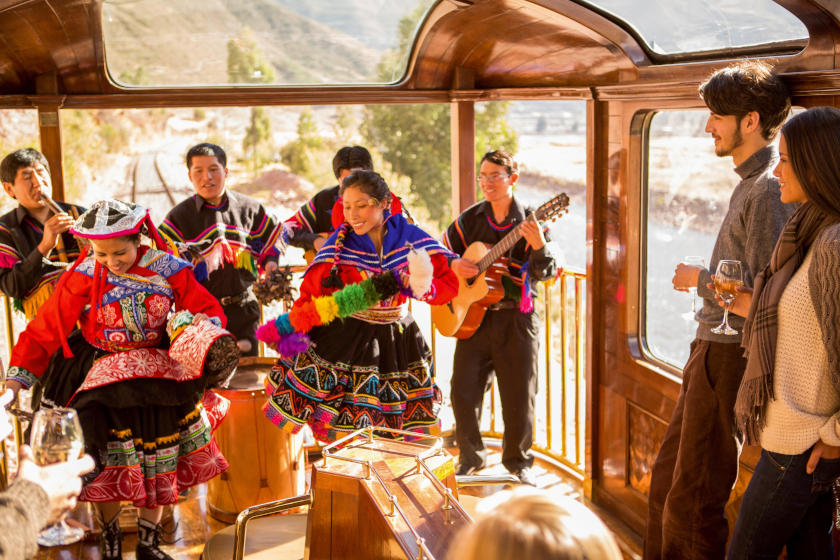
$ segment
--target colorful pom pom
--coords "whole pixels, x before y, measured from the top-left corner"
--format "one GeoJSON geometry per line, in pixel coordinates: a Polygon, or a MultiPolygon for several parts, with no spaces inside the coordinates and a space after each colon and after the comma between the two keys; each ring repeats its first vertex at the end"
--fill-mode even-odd
{"type": "Polygon", "coordinates": [[[374,306],[382,300],[374,284],[370,278],[369,278],[359,283],[364,293],[364,299],[365,307],[369,308],[374,306]]]}
{"type": "Polygon", "coordinates": [[[281,337],[281,333],[277,329],[273,320],[260,326],[256,329],[256,338],[261,341],[267,343],[265,344],[273,345],[280,341],[281,337]]]}
{"type": "Polygon", "coordinates": [[[411,246],[407,256],[409,275],[409,282],[414,298],[421,299],[429,291],[432,285],[434,270],[431,260],[426,250],[422,249],[416,250],[411,246]]]}
{"type": "Polygon", "coordinates": [[[335,301],[335,298],[330,296],[324,296],[322,297],[318,297],[313,299],[316,309],[321,319],[321,324],[325,325],[333,321],[338,315],[338,306],[335,301]]]}
{"type": "Polygon", "coordinates": [[[297,305],[295,305],[289,313],[289,320],[294,329],[299,332],[309,332],[313,327],[321,325],[320,317],[314,304],[310,301],[297,305]]]}
{"type": "Polygon", "coordinates": [[[382,300],[387,299],[399,293],[399,284],[397,279],[395,276],[396,272],[386,272],[372,277],[371,280],[382,300]]]}
{"type": "Polygon", "coordinates": [[[296,332],[287,335],[283,335],[277,343],[276,349],[279,354],[285,357],[292,357],[304,352],[309,348],[310,340],[306,334],[296,332]]]}
{"type": "Polygon", "coordinates": [[[352,284],[347,286],[333,295],[338,306],[339,316],[343,318],[366,309],[365,303],[364,290],[359,284],[352,284]]]}
{"type": "Polygon", "coordinates": [[[291,324],[288,313],[283,313],[276,318],[274,322],[275,326],[277,330],[280,334],[288,334],[295,331],[291,324]]]}

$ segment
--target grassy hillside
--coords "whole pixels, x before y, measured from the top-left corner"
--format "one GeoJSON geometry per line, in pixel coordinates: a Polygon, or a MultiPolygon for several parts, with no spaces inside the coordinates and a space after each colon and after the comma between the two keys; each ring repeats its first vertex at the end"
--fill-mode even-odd
{"type": "Polygon", "coordinates": [[[276,0],[205,0],[199,9],[189,0],[144,0],[140,2],[104,3],[103,13],[107,63],[113,78],[138,85],[227,84],[227,42],[247,27],[253,31],[265,59],[274,66],[277,81],[283,83],[328,83],[371,80],[381,54],[340,29],[331,28],[286,9],[276,0]]]}
{"type": "Polygon", "coordinates": [[[434,0],[344,0],[327,5],[326,1],[274,0],[275,3],[299,14],[333,29],[342,31],[381,52],[393,46],[395,37],[397,37],[399,20],[405,15],[411,13],[420,3],[427,8],[434,3],[434,0]]]}

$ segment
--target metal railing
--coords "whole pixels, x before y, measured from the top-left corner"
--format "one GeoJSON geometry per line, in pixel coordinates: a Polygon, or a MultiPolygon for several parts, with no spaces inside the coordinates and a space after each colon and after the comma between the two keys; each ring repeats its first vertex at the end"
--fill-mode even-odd
{"type": "MultiPolygon", "coordinates": [[[[535,443],[532,448],[565,466],[574,474],[582,478],[585,470],[585,410],[584,406],[585,386],[585,302],[586,274],[578,271],[563,270],[553,283],[543,283],[542,313],[544,322],[539,378],[542,382],[537,397],[534,433],[535,443]]],[[[503,432],[498,421],[496,410],[500,401],[497,384],[493,383],[489,406],[490,412],[489,429],[481,431],[485,437],[502,438],[503,432]]],[[[432,350],[435,351],[437,334],[432,334],[432,350]]]]}

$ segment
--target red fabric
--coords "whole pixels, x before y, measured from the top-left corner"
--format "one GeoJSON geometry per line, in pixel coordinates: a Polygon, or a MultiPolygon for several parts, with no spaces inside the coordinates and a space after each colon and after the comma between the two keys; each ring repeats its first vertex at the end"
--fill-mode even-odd
{"type": "MultiPolygon", "coordinates": [[[[90,342],[105,340],[102,323],[97,323],[95,311],[83,313],[84,307],[91,302],[91,296],[94,289],[94,279],[76,271],[69,271],[63,274],[56,290],[21,334],[12,352],[9,366],[19,366],[40,377],[49,365],[50,358],[62,344],[66,344],[64,333],[70,333],[77,320],[81,322],[82,332],[90,342]]],[[[185,268],[167,278],[175,297],[174,304],[177,310],[185,309],[195,313],[203,313],[211,317],[219,317],[224,327],[226,319],[219,303],[207,290],[196,281],[191,269],[185,268]]],[[[128,272],[144,276],[153,276],[153,272],[135,264],[128,272]]],[[[138,347],[153,347],[158,345],[160,340],[150,340],[138,342],[138,347]]],[[[119,302],[115,302],[101,309],[112,308],[119,314],[119,302]]],[[[114,288],[112,284],[104,283],[102,294],[114,288]]],[[[142,246],[138,251],[138,260],[149,247],[142,246]]]]}

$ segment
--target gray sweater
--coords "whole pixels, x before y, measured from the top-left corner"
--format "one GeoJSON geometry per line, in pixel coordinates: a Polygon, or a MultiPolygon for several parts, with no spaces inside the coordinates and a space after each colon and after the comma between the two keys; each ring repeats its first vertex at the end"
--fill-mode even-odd
{"type": "Polygon", "coordinates": [[[32,557],[38,552],[37,538],[38,534],[46,522],[50,507],[49,498],[44,490],[39,485],[27,480],[17,479],[9,487],[6,491],[0,493],[0,560],[21,560],[32,557]]]}
{"type": "Polygon", "coordinates": [[[745,286],[752,287],[754,277],[768,264],[777,240],[785,223],[795,209],[794,205],[782,203],[780,199],[779,182],[771,173],[778,161],[778,154],[775,146],[768,146],[756,152],[734,170],[742,178],[731,195],[728,210],[720,229],[709,263],[709,268],[701,271],[698,280],[697,292],[703,299],[703,305],[695,317],[698,323],[697,339],[727,343],[740,343],[744,319],[734,314],[729,315],[729,324],[740,332],[736,335],[715,335],[710,330],[722,322],[723,310],[715,299],[713,290],[706,287],[720,260],[731,259],[742,261],[745,286]]]}

